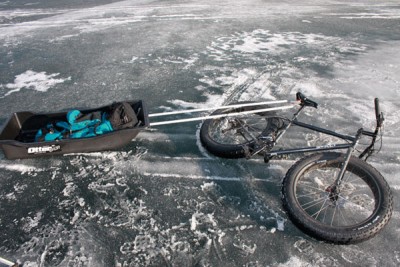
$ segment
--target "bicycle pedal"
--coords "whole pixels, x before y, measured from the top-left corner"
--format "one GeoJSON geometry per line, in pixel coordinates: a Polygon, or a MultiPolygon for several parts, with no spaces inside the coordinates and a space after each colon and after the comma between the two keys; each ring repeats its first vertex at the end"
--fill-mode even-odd
{"type": "Polygon", "coordinates": [[[267,135],[269,136],[261,136],[257,138],[263,142],[271,143],[275,141],[275,138],[271,135],[267,135]]]}
{"type": "Polygon", "coordinates": [[[264,156],[264,163],[268,164],[269,162],[274,156],[271,156],[267,153],[265,153],[264,156]]]}

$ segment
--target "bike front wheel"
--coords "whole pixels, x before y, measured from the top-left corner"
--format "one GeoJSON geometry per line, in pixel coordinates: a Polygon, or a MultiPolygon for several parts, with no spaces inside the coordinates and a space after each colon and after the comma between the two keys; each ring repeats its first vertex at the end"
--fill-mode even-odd
{"type": "Polygon", "coordinates": [[[392,215],[393,205],[392,195],[389,186],[380,173],[374,168],[361,159],[352,156],[345,171],[342,182],[337,186],[335,182],[341,169],[344,159],[344,154],[329,152],[316,154],[303,158],[290,168],[283,181],[282,188],[282,197],[283,205],[292,222],[306,233],[318,239],[341,244],[356,243],[371,238],[384,228],[392,215]]]}

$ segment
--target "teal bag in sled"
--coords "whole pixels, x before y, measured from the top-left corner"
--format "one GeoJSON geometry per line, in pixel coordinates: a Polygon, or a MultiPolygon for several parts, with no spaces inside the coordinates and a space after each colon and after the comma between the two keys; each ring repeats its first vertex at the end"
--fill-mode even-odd
{"type": "Polygon", "coordinates": [[[139,122],[136,115],[130,104],[123,102],[120,103],[115,103],[106,111],[97,111],[85,114],[78,110],[70,110],[66,116],[66,121],[60,121],[49,123],[43,128],[36,133],[35,140],[36,142],[61,140],[70,138],[74,139],[87,138],[109,133],[117,130],[134,127],[139,122]]]}

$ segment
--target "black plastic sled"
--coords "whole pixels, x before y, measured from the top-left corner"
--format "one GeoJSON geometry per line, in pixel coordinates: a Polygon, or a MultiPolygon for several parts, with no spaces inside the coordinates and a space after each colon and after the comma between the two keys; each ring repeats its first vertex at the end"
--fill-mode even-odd
{"type": "MultiPolygon", "coordinates": [[[[134,126],[91,137],[75,139],[69,138],[51,141],[35,141],[35,137],[38,131],[50,123],[48,122],[64,121],[68,112],[48,113],[43,114],[30,112],[16,112],[8,119],[0,133],[0,147],[3,151],[6,159],[29,158],[48,155],[56,155],[72,153],[80,153],[98,151],[110,150],[124,146],[137,136],[138,133],[149,126],[149,122],[147,110],[145,103],[140,99],[135,101],[125,101],[131,106],[137,117],[138,123],[134,126]]],[[[91,109],[79,110],[83,114],[88,114],[99,111],[106,112],[111,108],[112,104],[107,106],[91,109]]]]}

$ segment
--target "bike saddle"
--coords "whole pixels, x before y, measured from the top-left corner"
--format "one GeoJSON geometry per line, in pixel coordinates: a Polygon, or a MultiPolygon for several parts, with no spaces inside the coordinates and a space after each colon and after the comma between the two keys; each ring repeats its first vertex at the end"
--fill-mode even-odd
{"type": "Polygon", "coordinates": [[[310,106],[316,108],[318,107],[318,103],[316,103],[316,102],[309,99],[303,94],[301,92],[297,92],[296,96],[296,100],[299,101],[301,101],[301,105],[306,106],[310,106]]]}

